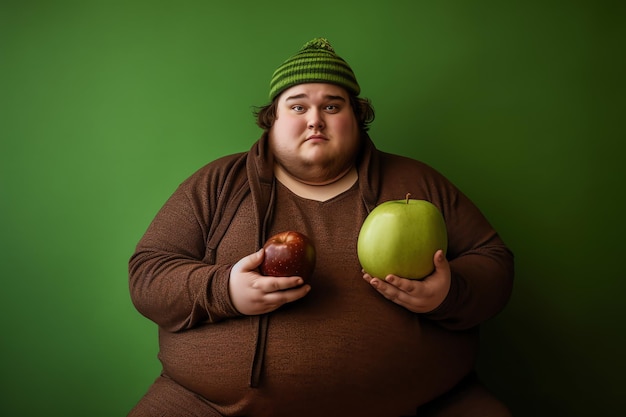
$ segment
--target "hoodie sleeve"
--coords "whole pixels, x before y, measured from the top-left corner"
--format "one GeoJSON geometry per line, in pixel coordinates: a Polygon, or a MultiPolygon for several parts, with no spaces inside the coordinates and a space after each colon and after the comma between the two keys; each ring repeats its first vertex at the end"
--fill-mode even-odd
{"type": "Polygon", "coordinates": [[[451,287],[447,297],[439,307],[426,315],[431,319],[438,321],[442,326],[454,330],[468,329],[494,316],[502,310],[509,300],[512,291],[514,272],[514,261],[513,254],[479,209],[461,192],[446,180],[440,177],[435,199],[437,199],[447,224],[449,242],[447,255],[451,270],[451,287]]]}
{"type": "Polygon", "coordinates": [[[129,281],[131,300],[138,311],[164,329],[171,331],[179,331],[195,327],[200,323],[212,323],[240,315],[231,302],[228,290],[228,284],[231,265],[212,265],[205,262],[207,234],[210,226],[208,220],[216,216],[211,211],[208,192],[212,186],[198,187],[199,180],[195,175],[194,181],[186,180],[171,196],[157,214],[141,239],[129,261],[129,281]]]}

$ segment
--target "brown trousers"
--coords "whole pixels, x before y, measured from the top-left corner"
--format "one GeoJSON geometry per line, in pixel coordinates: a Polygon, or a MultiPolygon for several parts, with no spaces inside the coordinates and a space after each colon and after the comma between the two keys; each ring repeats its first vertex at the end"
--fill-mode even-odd
{"type": "MultiPolygon", "coordinates": [[[[475,374],[471,374],[449,392],[421,407],[416,412],[415,417],[512,417],[511,413],[505,405],[486,389],[475,374]]],[[[149,389],[147,393],[129,413],[127,417],[223,417],[212,408],[203,398],[187,390],[166,377],[160,376],[149,389]]]]}

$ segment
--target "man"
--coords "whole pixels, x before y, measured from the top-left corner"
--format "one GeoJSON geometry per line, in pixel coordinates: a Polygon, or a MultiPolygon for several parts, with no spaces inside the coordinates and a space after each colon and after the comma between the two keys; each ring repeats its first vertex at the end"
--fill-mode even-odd
{"type": "Polygon", "coordinates": [[[422,162],[378,151],[366,131],[375,114],[368,101],[359,97],[360,87],[352,70],[325,39],[314,39],[276,69],[270,84],[270,104],[257,111],[257,123],[265,131],[249,152],[223,157],[206,165],[181,184],[155,217],[130,260],[130,292],[136,308],[159,326],[160,353],[164,370],[130,414],[134,416],[379,416],[509,416],[508,410],[477,381],[473,371],[478,339],[478,325],[498,313],[509,300],[513,276],[513,256],[479,210],[443,176],[422,162]],[[440,250],[434,255],[435,272],[421,281],[392,276],[375,278],[361,272],[356,249],[357,235],[366,216],[378,203],[403,198],[406,194],[435,203],[446,220],[449,244],[446,257],[440,250]],[[264,277],[257,271],[264,258],[263,244],[270,235],[287,230],[301,231],[315,243],[317,258],[315,272],[306,284],[301,277],[264,277]]]}

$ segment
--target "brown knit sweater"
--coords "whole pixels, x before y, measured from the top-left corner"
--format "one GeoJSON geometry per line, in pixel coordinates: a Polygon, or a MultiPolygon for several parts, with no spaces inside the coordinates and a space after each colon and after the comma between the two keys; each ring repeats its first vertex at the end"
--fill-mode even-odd
{"type": "Polygon", "coordinates": [[[130,262],[130,294],[137,309],[159,326],[160,354],[164,374],[201,396],[225,416],[397,416],[413,414],[420,405],[447,391],[473,368],[478,340],[478,324],[498,313],[509,299],[513,277],[513,256],[478,209],[442,175],[421,162],[377,151],[368,136],[358,160],[359,180],[353,188],[326,202],[301,199],[273,179],[272,158],[267,151],[267,137],[263,137],[246,153],[224,157],[205,166],[184,182],[164,205],[137,246],[130,262]],[[363,281],[355,247],[359,229],[369,210],[384,201],[403,198],[408,191],[415,198],[429,200],[441,209],[447,224],[449,237],[448,257],[453,275],[450,294],[439,308],[428,314],[415,314],[389,301],[363,281]],[[317,267],[311,280],[312,290],[306,297],[264,316],[243,316],[233,307],[228,292],[229,270],[235,262],[258,249],[269,235],[287,229],[302,231],[313,239],[317,250],[317,267]]]}

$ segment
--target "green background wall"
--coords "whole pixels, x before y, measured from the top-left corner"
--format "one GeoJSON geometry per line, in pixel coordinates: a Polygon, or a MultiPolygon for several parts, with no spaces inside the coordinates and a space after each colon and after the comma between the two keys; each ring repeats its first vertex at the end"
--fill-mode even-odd
{"type": "Polygon", "coordinates": [[[137,401],[158,373],[156,327],[132,308],[127,289],[127,259],[151,219],[179,182],[208,161],[227,153],[246,150],[260,133],[251,116],[252,106],[265,104],[268,80],[276,66],[312,37],[326,36],[354,69],[366,96],[372,99],[378,115],[370,133],[380,148],[422,159],[448,176],[481,207],[517,255],[517,275],[513,298],[504,312],[484,326],[480,369],[486,382],[521,416],[624,416],[625,364],[624,277],[624,127],[624,2],[599,1],[339,1],[335,2],[87,1],[2,1],[0,8],[0,236],[1,415],[123,416],[137,401]]]}

